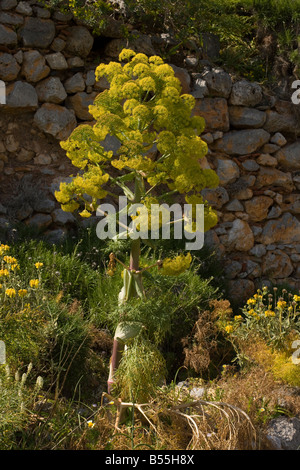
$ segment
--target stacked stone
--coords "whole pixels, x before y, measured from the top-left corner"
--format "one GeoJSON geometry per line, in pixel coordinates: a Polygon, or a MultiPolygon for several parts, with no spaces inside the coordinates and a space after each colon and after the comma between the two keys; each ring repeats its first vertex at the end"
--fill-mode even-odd
{"type": "MultiPolygon", "coordinates": [[[[235,79],[223,69],[214,67],[206,61],[188,57],[184,68],[171,64],[177,77],[181,80],[183,93],[192,93],[196,100],[194,113],[205,117],[206,127],[203,137],[208,146],[208,155],[201,163],[203,167],[216,169],[221,185],[215,190],[203,190],[203,196],[218,212],[220,223],[206,234],[206,244],[214,248],[223,258],[232,293],[238,298],[250,296],[259,284],[272,280],[278,283],[285,281],[300,288],[300,140],[300,126],[291,102],[280,99],[264,90],[258,83],[235,79]]],[[[103,34],[105,39],[101,42],[101,57],[93,60],[94,37],[85,25],[74,20],[71,15],[44,9],[39,1],[0,0],[0,79],[6,83],[8,101],[0,107],[0,179],[2,187],[0,193],[0,222],[3,228],[8,222],[9,206],[3,196],[31,175],[41,182],[42,189],[38,197],[28,198],[16,213],[16,218],[47,232],[52,236],[62,235],[77,221],[72,215],[61,211],[54,197],[54,190],[73,170],[57,142],[67,138],[78,123],[92,121],[88,108],[98,93],[109,87],[105,79],[95,83],[95,68],[100,61],[115,60],[123,47],[129,47],[123,38],[121,25],[112,19],[103,34]],[[7,181],[13,181],[9,187],[7,181]]],[[[132,31],[131,47],[148,55],[159,54],[159,40],[132,31]]]]}

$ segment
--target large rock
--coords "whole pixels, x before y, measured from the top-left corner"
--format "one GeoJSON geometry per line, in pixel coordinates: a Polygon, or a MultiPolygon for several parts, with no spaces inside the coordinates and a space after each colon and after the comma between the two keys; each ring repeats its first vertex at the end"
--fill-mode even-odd
{"type": "Polygon", "coordinates": [[[296,170],[300,170],[300,142],[298,141],[284,147],[277,152],[275,154],[276,159],[277,157],[278,162],[283,169],[288,170],[294,171],[296,170]]]}
{"type": "Polygon", "coordinates": [[[181,91],[183,94],[190,93],[191,89],[191,79],[190,75],[187,71],[187,70],[181,67],[179,67],[173,64],[170,64],[174,71],[174,73],[175,77],[179,79],[181,83],[182,88],[181,91]]]}
{"type": "Polygon", "coordinates": [[[247,213],[252,221],[255,222],[261,221],[267,218],[269,208],[273,203],[273,199],[267,196],[257,196],[250,200],[246,201],[245,202],[245,208],[247,213]]]}
{"type": "Polygon", "coordinates": [[[15,58],[11,54],[5,53],[0,53],[0,79],[6,81],[11,81],[16,79],[20,70],[20,67],[17,62],[15,58]]]}
{"type": "Polygon", "coordinates": [[[67,96],[67,94],[62,83],[58,77],[51,76],[42,81],[37,84],[36,89],[37,94],[40,102],[49,102],[58,104],[65,100],[67,96]]]}
{"type": "Polygon", "coordinates": [[[300,243],[300,223],[296,217],[287,212],[279,219],[273,219],[267,222],[263,229],[262,234],[258,237],[258,241],[266,245],[277,243],[287,244],[296,243],[300,243]]]}
{"type": "Polygon", "coordinates": [[[7,12],[0,12],[0,22],[1,24],[5,24],[13,26],[17,26],[15,27],[22,25],[24,22],[24,17],[15,13],[7,12]]]}
{"type": "Polygon", "coordinates": [[[256,187],[259,189],[264,188],[262,187],[272,186],[283,189],[287,191],[291,191],[294,187],[292,177],[290,173],[286,173],[274,168],[268,167],[262,167],[258,173],[256,183],[256,187]]]}
{"type": "Polygon", "coordinates": [[[213,149],[218,151],[222,151],[230,155],[244,155],[249,154],[255,152],[268,141],[270,137],[269,133],[262,129],[249,129],[244,130],[236,131],[231,131],[224,135],[222,139],[215,141],[213,145],[213,149]]]}
{"type": "Polygon", "coordinates": [[[277,450],[299,450],[300,446],[300,419],[296,417],[291,418],[286,416],[281,416],[272,420],[268,423],[267,432],[267,437],[273,448],[277,450]]]}
{"type": "Polygon", "coordinates": [[[21,111],[30,111],[35,110],[38,106],[38,99],[37,94],[34,88],[31,84],[21,81],[17,81],[7,87],[6,106],[5,104],[4,109],[10,110],[21,111]]]}
{"type": "Polygon", "coordinates": [[[262,90],[259,84],[253,82],[249,82],[245,80],[241,80],[233,84],[229,102],[232,105],[253,107],[257,105],[262,99],[263,95],[262,90]]]}
{"type": "Polygon", "coordinates": [[[274,133],[281,132],[286,133],[294,135],[300,135],[300,130],[299,125],[295,116],[291,114],[287,113],[282,113],[282,114],[272,110],[266,110],[266,121],[264,125],[264,129],[271,133],[276,132],[274,133]]]}
{"type": "Polygon", "coordinates": [[[88,29],[83,26],[72,26],[66,29],[67,37],[65,51],[76,56],[84,57],[88,56],[93,46],[94,41],[93,37],[88,30],[88,29]]]}
{"type": "Polygon", "coordinates": [[[219,158],[221,159],[217,159],[217,165],[216,172],[219,178],[221,186],[222,185],[226,185],[234,182],[240,175],[239,167],[238,166],[234,161],[227,159],[223,159],[219,158]]]}
{"type": "Polygon", "coordinates": [[[5,11],[10,10],[16,7],[17,5],[17,0],[1,0],[0,2],[0,6],[1,10],[5,11]]]}
{"type": "Polygon", "coordinates": [[[230,75],[222,69],[213,68],[211,71],[206,71],[202,76],[206,82],[210,95],[212,96],[228,98],[231,92],[232,86],[232,81],[230,75]]]}
{"type": "Polygon", "coordinates": [[[0,44],[4,46],[16,46],[18,41],[17,34],[10,28],[4,25],[0,24],[0,44]]]}
{"type": "Polygon", "coordinates": [[[28,82],[37,82],[48,76],[50,72],[50,68],[46,64],[45,58],[39,52],[34,50],[24,52],[23,59],[22,74],[28,82]]]}
{"type": "Polygon", "coordinates": [[[44,231],[52,222],[52,218],[50,215],[42,213],[38,213],[36,214],[26,221],[26,225],[37,230],[38,231],[44,231]]]}
{"type": "Polygon", "coordinates": [[[259,128],[263,126],[266,120],[266,113],[257,109],[239,106],[229,106],[229,117],[231,126],[238,129],[259,128]]]}
{"type": "Polygon", "coordinates": [[[69,97],[68,98],[66,104],[73,109],[75,113],[77,118],[84,121],[93,120],[92,116],[89,112],[89,106],[93,104],[94,100],[97,95],[97,92],[93,92],[89,94],[84,92],[79,92],[74,95],[69,97]]]}
{"type": "Polygon", "coordinates": [[[230,127],[227,100],[223,98],[205,98],[203,99],[197,99],[193,112],[194,115],[202,116],[205,120],[206,127],[205,128],[205,132],[216,131],[220,131],[227,132],[230,127]]]}
{"type": "Polygon", "coordinates": [[[290,259],[287,254],[280,250],[276,250],[274,251],[268,251],[266,256],[263,261],[262,268],[263,274],[271,279],[282,279],[291,275],[294,269],[290,259]]]}
{"type": "MultiPolygon", "coordinates": [[[[130,37],[130,48],[138,53],[143,53],[149,56],[157,55],[153,47],[150,36],[140,34],[138,37],[130,37]]],[[[105,48],[105,55],[115,59],[118,57],[123,48],[126,48],[128,44],[128,39],[112,39],[105,48]]]]}
{"type": "Polygon", "coordinates": [[[245,221],[239,219],[235,219],[230,230],[228,232],[228,238],[226,242],[226,247],[231,251],[249,251],[253,247],[254,243],[254,236],[249,224],[245,221]]]}
{"type": "Polygon", "coordinates": [[[55,36],[55,25],[52,20],[44,19],[33,17],[26,18],[24,26],[20,29],[20,36],[25,47],[34,47],[43,49],[49,47],[53,40],[55,36]]]}
{"type": "Polygon", "coordinates": [[[59,140],[63,140],[67,139],[76,126],[77,122],[74,112],[62,106],[50,103],[45,103],[39,108],[34,117],[34,121],[38,128],[44,132],[53,136],[59,140]]]}

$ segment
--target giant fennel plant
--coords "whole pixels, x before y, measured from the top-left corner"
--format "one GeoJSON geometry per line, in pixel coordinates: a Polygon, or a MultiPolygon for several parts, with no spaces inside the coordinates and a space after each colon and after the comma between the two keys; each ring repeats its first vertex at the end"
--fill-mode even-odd
{"type": "MultiPolygon", "coordinates": [[[[204,168],[201,161],[207,152],[207,144],[199,137],[205,126],[204,118],[193,114],[195,99],[191,94],[181,94],[182,88],[179,79],[175,77],[174,70],[158,56],[148,57],[141,53],[136,53],[129,49],[123,49],[119,56],[119,61],[99,65],[96,70],[96,81],[105,76],[111,87],[98,95],[89,109],[94,119],[93,123],[82,123],[75,129],[67,140],[60,143],[72,163],[79,171],[69,183],[63,182],[56,193],[56,197],[64,211],[78,211],[82,217],[90,217],[99,205],[99,201],[104,200],[107,196],[119,198],[120,192],[128,199],[128,207],[140,203],[147,207],[161,200],[165,201],[170,194],[183,196],[187,204],[195,210],[197,204],[204,204],[204,232],[217,223],[217,215],[203,199],[200,192],[205,188],[212,188],[218,186],[218,177],[213,170],[204,168]],[[108,150],[104,143],[105,139],[113,136],[119,143],[118,151],[108,150]]],[[[133,298],[145,298],[145,292],[142,279],[146,270],[140,268],[140,250],[141,236],[131,240],[131,245],[129,266],[123,265],[123,288],[119,295],[119,303],[124,303],[133,298]]],[[[115,374],[123,354],[125,345],[138,335],[143,326],[137,322],[122,322],[116,328],[108,382],[108,391],[111,392],[115,378],[115,374]]],[[[189,267],[193,257],[188,253],[156,263],[164,275],[178,275],[189,267]]],[[[112,253],[110,260],[110,271],[113,271],[116,259],[112,253]]]]}

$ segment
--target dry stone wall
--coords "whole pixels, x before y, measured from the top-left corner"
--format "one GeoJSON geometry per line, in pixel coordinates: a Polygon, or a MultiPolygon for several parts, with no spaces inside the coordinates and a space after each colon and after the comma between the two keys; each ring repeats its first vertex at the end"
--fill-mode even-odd
{"type": "MultiPolygon", "coordinates": [[[[61,210],[54,197],[54,191],[74,170],[59,145],[79,123],[92,121],[88,109],[97,94],[108,87],[106,80],[95,82],[95,68],[100,62],[115,59],[124,45],[149,55],[161,53],[159,49],[167,40],[166,35],[151,37],[132,31],[126,41],[122,36],[121,24],[112,19],[101,38],[95,38],[84,24],[75,21],[70,14],[49,11],[36,1],[0,0],[0,78],[6,85],[6,105],[0,105],[0,222],[2,232],[11,228],[14,221],[21,221],[44,232],[50,240],[57,241],[77,222],[74,216],[61,210]]],[[[220,254],[232,294],[236,298],[247,297],[263,281],[272,279],[277,283],[286,282],[300,289],[300,127],[295,107],[290,100],[283,100],[273,95],[256,83],[233,78],[229,73],[192,54],[185,59],[185,66],[172,65],[176,75],[181,80],[183,92],[192,93],[196,99],[195,114],[205,117],[206,127],[203,138],[208,144],[209,151],[202,165],[215,169],[220,179],[220,186],[215,190],[204,190],[203,195],[219,213],[219,224],[206,234],[205,242],[220,254]]]]}

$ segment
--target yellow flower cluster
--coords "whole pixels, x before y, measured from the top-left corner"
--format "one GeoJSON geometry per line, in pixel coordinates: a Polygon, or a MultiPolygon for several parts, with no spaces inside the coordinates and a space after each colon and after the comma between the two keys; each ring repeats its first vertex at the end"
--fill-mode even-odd
{"type": "MultiPolygon", "coordinates": [[[[144,54],[135,52],[129,49],[123,49],[119,56],[119,62],[98,65],[95,73],[97,81],[104,76],[110,84],[110,88],[97,96],[89,110],[95,121],[93,125],[81,125],[76,128],[68,139],[61,143],[72,163],[81,170],[81,175],[73,177],[71,183],[62,183],[59,191],[55,194],[57,199],[62,205],[62,209],[71,212],[84,205],[84,209],[79,213],[84,217],[89,215],[96,208],[96,202],[105,197],[110,183],[109,166],[122,171],[133,172],[143,176],[149,185],[166,184],[170,190],[191,196],[198,195],[205,187],[218,187],[219,179],[214,171],[202,169],[200,162],[207,152],[207,145],[199,136],[205,127],[204,118],[191,115],[196,101],[193,96],[188,94],[181,94],[182,89],[180,81],[175,75],[173,68],[157,56],[148,57],[144,54]],[[105,150],[103,142],[109,135],[115,137],[120,144],[114,153],[105,150]],[[146,153],[156,145],[159,153],[155,160],[146,153]],[[93,198],[91,202],[86,196],[93,198]]],[[[207,206],[205,213],[206,222],[205,229],[207,230],[217,223],[217,214],[207,206]]],[[[111,178],[112,183],[117,180],[111,178]]]]}
{"type": "Polygon", "coordinates": [[[160,269],[160,273],[164,275],[177,276],[182,273],[186,271],[190,266],[192,259],[191,253],[187,253],[187,255],[181,254],[172,259],[173,258],[166,258],[163,262],[162,266],[160,269]]]}

